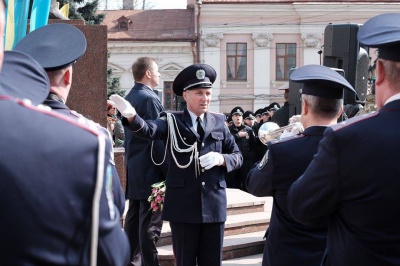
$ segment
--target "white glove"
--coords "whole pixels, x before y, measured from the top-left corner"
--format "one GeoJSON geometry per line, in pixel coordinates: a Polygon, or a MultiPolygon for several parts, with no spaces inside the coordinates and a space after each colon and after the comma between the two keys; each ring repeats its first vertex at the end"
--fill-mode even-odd
{"type": "Polygon", "coordinates": [[[206,154],[199,157],[201,167],[205,169],[206,170],[208,170],[217,165],[219,166],[223,164],[224,162],[224,158],[222,154],[215,152],[210,152],[206,154]]]}
{"type": "Polygon", "coordinates": [[[113,102],[111,104],[115,106],[120,112],[124,117],[129,118],[136,116],[136,110],[132,107],[130,103],[120,96],[116,94],[114,94],[110,96],[110,100],[113,102]]]}

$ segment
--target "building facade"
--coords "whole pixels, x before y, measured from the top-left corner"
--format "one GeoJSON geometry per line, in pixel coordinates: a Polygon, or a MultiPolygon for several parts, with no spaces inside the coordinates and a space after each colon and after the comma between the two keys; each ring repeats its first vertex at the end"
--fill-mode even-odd
{"type": "MultiPolygon", "coordinates": [[[[165,13],[170,10],[162,10],[146,17],[148,23],[166,27],[150,40],[136,35],[122,34],[117,20],[124,16],[129,21],[139,21],[131,15],[136,12],[150,13],[158,10],[132,11],[127,10],[107,11],[105,23],[109,26],[108,45],[110,54],[109,66],[113,68],[113,73],[120,78],[121,87],[128,91],[133,85],[130,67],[135,58],[146,55],[158,59],[161,75],[159,90],[166,109],[175,109],[179,103],[171,104],[173,97],[171,90],[172,81],[180,70],[191,64],[198,62],[210,64],[216,69],[218,75],[213,87],[212,111],[228,113],[235,106],[240,106],[245,110],[255,110],[266,106],[273,102],[283,103],[283,93],[276,89],[288,81],[290,68],[310,64],[322,64],[324,57],[324,31],[328,24],[362,24],[371,17],[379,14],[400,11],[400,2],[390,0],[385,2],[348,0],[344,1],[321,1],[235,0],[188,0],[187,10],[174,10],[177,17],[165,19],[165,13]],[[176,38],[177,34],[174,30],[180,32],[180,39],[176,38]]],[[[143,34],[151,35],[157,31],[157,28],[141,28],[143,34]]],[[[370,50],[370,55],[373,59],[374,55],[370,50]]]]}

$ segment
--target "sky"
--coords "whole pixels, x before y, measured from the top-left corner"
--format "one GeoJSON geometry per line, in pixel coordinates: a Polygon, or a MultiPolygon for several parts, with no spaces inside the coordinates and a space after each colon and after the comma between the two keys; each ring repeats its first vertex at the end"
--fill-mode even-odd
{"type": "MultiPolygon", "coordinates": [[[[153,9],[180,9],[178,8],[186,9],[187,1],[188,0],[145,0],[149,3],[155,4],[153,9]]],[[[106,1],[107,3],[107,8],[110,9],[121,9],[122,7],[122,0],[100,0],[99,3],[100,3],[99,8],[102,11],[105,7],[106,1]]],[[[140,4],[141,7],[143,1],[139,0],[140,4]]]]}

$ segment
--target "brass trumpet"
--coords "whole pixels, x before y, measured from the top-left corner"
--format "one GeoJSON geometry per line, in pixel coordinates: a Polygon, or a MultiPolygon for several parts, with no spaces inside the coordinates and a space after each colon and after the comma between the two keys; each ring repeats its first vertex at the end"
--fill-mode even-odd
{"type": "Polygon", "coordinates": [[[301,123],[300,122],[296,122],[283,127],[279,127],[279,125],[273,122],[265,122],[267,123],[263,123],[259,129],[258,133],[258,137],[263,144],[266,145],[269,141],[281,138],[282,133],[286,130],[288,132],[292,132],[292,130],[296,130],[296,134],[304,131],[304,129],[301,123]]]}

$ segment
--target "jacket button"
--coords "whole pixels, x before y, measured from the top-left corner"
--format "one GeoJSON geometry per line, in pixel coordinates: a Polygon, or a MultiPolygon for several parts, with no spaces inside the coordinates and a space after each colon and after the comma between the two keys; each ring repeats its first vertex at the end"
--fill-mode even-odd
{"type": "Polygon", "coordinates": [[[205,184],[205,182],[202,182],[202,186],[206,185],[205,184]]]}

